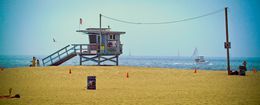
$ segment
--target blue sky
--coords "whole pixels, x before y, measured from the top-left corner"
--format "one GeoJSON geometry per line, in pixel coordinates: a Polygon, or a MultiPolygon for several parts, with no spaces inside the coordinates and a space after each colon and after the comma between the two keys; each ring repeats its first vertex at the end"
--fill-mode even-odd
{"type": "Polygon", "coordinates": [[[99,27],[99,13],[112,17],[129,21],[144,22],[156,22],[178,20],[196,16],[218,10],[223,8],[223,12],[199,19],[172,24],[158,25],[137,25],[121,23],[102,18],[102,27],[110,26],[114,31],[124,31],[127,33],[121,37],[124,45],[123,50],[125,56],[131,51],[131,55],[148,56],[176,56],[179,50],[181,56],[191,56],[195,47],[197,47],[200,55],[224,57],[226,53],[224,48],[225,34],[224,7],[229,7],[229,28],[230,40],[232,44],[230,52],[231,57],[260,57],[260,30],[257,28],[260,27],[260,11],[258,5],[260,2],[256,0],[0,0],[0,46],[1,50],[0,55],[47,55],[69,44],[84,43],[88,43],[88,37],[83,34],[75,32],[79,27],[79,18],[83,19],[84,23],[80,28],[99,27]],[[51,38],[55,38],[57,42],[53,43],[51,38]]]}

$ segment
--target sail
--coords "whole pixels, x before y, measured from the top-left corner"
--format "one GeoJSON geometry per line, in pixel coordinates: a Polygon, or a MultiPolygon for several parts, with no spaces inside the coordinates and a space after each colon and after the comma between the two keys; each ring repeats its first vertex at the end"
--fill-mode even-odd
{"type": "Polygon", "coordinates": [[[198,55],[198,51],[196,47],[193,53],[192,58],[194,59],[198,58],[199,54],[198,55]]]}

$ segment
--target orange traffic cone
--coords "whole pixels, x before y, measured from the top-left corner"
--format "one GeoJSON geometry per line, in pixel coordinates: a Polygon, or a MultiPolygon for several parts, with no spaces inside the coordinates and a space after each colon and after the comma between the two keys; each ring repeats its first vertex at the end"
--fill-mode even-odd
{"type": "Polygon", "coordinates": [[[195,68],[194,73],[197,73],[197,68],[195,68]]]}
{"type": "Polygon", "coordinates": [[[71,68],[69,71],[69,74],[71,74],[71,68]]]}
{"type": "Polygon", "coordinates": [[[253,68],[253,71],[256,75],[256,71],[257,72],[255,68],[253,68]]]}
{"type": "Polygon", "coordinates": [[[129,78],[129,75],[127,71],[126,76],[126,78],[129,78]]]}

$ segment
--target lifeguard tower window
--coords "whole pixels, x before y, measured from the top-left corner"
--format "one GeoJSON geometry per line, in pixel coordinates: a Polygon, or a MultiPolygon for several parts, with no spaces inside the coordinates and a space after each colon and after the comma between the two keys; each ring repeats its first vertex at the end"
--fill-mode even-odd
{"type": "Polygon", "coordinates": [[[115,35],[114,34],[110,34],[110,40],[115,40],[115,35]]]}
{"type": "Polygon", "coordinates": [[[92,43],[96,43],[96,35],[89,35],[89,42],[92,43]]]}

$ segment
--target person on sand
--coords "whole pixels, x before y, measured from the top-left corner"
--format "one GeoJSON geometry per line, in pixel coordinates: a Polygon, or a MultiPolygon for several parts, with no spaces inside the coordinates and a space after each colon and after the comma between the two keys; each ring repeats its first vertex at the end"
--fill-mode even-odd
{"type": "Polygon", "coordinates": [[[243,61],[243,66],[244,66],[246,71],[247,71],[247,67],[245,66],[247,66],[247,62],[245,61],[243,61]]]}
{"type": "Polygon", "coordinates": [[[32,62],[31,60],[32,64],[31,63],[30,67],[35,67],[36,65],[36,57],[33,57],[32,62]]]}
{"type": "Polygon", "coordinates": [[[11,96],[12,90],[12,88],[10,88],[9,91],[9,96],[11,96]]]}
{"type": "Polygon", "coordinates": [[[0,67],[0,70],[3,71],[5,69],[2,67],[0,67]]]}
{"type": "Polygon", "coordinates": [[[13,96],[11,96],[12,90],[12,88],[10,88],[9,91],[9,95],[1,96],[0,95],[0,99],[4,99],[15,98],[20,98],[20,96],[21,95],[17,94],[13,96]]]}
{"type": "Polygon", "coordinates": [[[7,96],[0,96],[0,99],[4,99],[15,98],[20,98],[20,96],[21,95],[17,94],[13,96],[5,95],[7,96]]]}
{"type": "Polygon", "coordinates": [[[241,76],[245,76],[247,69],[247,62],[245,61],[243,61],[242,65],[243,63],[243,66],[239,66],[239,73],[241,76]]]}
{"type": "Polygon", "coordinates": [[[40,67],[40,62],[38,58],[36,62],[38,67],[39,65],[40,67]]]}

